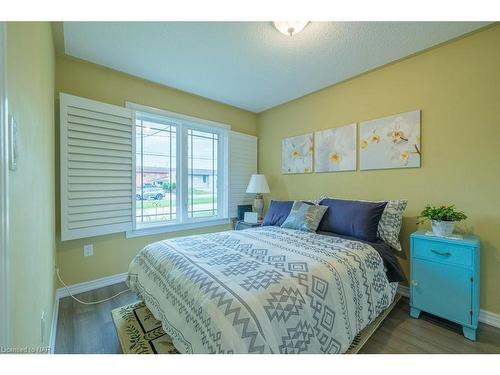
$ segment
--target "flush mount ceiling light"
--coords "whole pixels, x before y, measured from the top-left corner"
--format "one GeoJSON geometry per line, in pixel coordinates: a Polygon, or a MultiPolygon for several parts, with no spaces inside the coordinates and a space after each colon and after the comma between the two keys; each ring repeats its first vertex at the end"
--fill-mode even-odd
{"type": "Polygon", "coordinates": [[[274,27],[283,34],[288,36],[292,36],[302,31],[309,22],[310,21],[282,21],[280,22],[276,21],[274,22],[273,23],[274,27]]]}

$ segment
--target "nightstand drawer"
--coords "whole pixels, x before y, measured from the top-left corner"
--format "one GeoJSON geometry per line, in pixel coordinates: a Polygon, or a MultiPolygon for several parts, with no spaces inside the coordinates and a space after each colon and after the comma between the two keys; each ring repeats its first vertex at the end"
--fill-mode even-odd
{"type": "Polygon", "coordinates": [[[414,239],[414,252],[413,256],[417,258],[438,261],[444,263],[464,266],[469,267],[472,265],[473,259],[473,248],[454,244],[446,243],[439,241],[434,241],[431,239],[427,240],[419,239],[414,239]]]}

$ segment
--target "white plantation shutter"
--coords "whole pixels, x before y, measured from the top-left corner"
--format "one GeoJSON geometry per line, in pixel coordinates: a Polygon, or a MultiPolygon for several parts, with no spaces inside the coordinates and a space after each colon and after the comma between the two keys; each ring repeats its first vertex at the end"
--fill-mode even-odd
{"type": "Polygon", "coordinates": [[[68,240],[125,231],[132,229],[132,205],[133,157],[134,153],[133,136],[134,127],[132,111],[129,109],[61,93],[60,98],[60,151],[61,173],[61,240],[68,240]]]}
{"type": "Polygon", "coordinates": [[[230,146],[229,155],[229,217],[237,217],[237,206],[243,204],[252,204],[254,198],[254,194],[247,194],[246,189],[251,176],[257,173],[257,137],[241,133],[231,131],[229,142],[230,146]]]}

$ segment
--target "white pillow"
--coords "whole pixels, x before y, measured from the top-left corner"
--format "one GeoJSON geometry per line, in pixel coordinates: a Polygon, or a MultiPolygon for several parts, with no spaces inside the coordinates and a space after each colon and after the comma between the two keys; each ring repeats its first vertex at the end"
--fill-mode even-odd
{"type": "MultiPolygon", "coordinates": [[[[399,239],[399,235],[401,230],[403,213],[407,205],[408,200],[404,199],[398,200],[388,200],[378,225],[377,236],[379,238],[397,251],[402,251],[402,247],[399,239]]],[[[327,198],[334,199],[343,199],[323,195],[319,198],[318,203],[327,198]]],[[[367,201],[370,202],[381,202],[379,201],[367,201]]]]}

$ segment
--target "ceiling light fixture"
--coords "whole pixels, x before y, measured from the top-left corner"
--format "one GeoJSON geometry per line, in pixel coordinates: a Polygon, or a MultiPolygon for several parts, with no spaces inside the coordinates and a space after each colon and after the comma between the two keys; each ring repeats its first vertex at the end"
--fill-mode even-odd
{"type": "Polygon", "coordinates": [[[288,36],[292,36],[300,32],[306,27],[309,22],[310,21],[282,21],[280,22],[277,21],[273,22],[274,27],[283,34],[288,36]]]}

